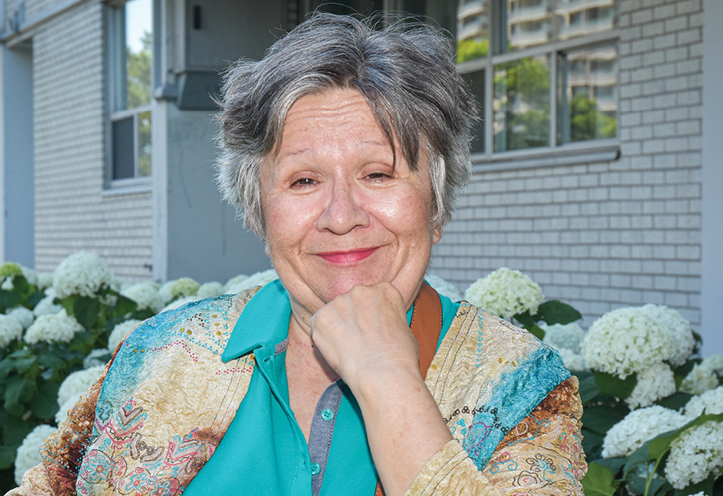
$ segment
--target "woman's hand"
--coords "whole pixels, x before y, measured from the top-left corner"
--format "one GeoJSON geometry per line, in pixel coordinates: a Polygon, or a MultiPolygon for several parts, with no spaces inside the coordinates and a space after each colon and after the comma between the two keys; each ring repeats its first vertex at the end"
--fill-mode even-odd
{"type": "Polygon", "coordinates": [[[369,286],[355,286],[348,292],[339,296],[316,312],[311,321],[311,337],[326,361],[339,375],[355,393],[363,391],[366,384],[371,387],[378,381],[403,373],[419,375],[417,342],[408,325],[404,301],[400,293],[392,284],[385,282],[369,286]]]}
{"type": "Polygon", "coordinates": [[[402,495],[430,458],[452,438],[434,400],[420,375],[416,339],[407,325],[406,310],[402,296],[392,284],[386,282],[368,286],[356,286],[347,293],[339,296],[316,312],[311,321],[311,337],[324,358],[352,390],[361,408],[373,457],[387,496],[402,495]]]}

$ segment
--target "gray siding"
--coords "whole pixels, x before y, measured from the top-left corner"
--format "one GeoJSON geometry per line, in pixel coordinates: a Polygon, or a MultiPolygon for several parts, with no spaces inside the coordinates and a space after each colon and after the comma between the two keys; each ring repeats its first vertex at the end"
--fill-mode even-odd
{"type": "Polygon", "coordinates": [[[459,203],[458,210],[436,249],[431,272],[451,280],[461,288],[503,265],[524,271],[541,285],[547,297],[563,299],[577,307],[586,317],[586,323],[612,308],[649,303],[665,304],[678,310],[696,326],[700,324],[701,218],[701,164],[702,8],[700,0],[624,0],[620,1],[619,83],[620,107],[618,126],[621,154],[619,161],[476,173],[459,203]]]}

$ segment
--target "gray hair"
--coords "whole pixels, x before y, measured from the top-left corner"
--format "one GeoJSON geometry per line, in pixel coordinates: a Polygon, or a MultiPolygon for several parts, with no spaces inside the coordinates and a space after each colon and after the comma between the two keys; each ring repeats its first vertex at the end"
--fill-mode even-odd
{"type": "Polygon", "coordinates": [[[263,160],[274,152],[281,137],[286,116],[293,103],[301,97],[331,89],[353,89],[365,96],[376,119],[391,145],[396,160],[395,137],[403,156],[413,171],[417,171],[420,154],[420,141],[428,155],[434,205],[433,227],[441,227],[450,219],[458,189],[466,183],[470,174],[469,148],[472,124],[477,116],[474,98],[454,65],[454,46],[445,36],[430,26],[397,24],[377,31],[373,21],[318,12],[272,45],[261,61],[240,60],[226,71],[220,104],[220,132],[217,140],[222,150],[217,163],[217,181],[224,198],[243,213],[246,226],[264,239],[266,231],[261,203],[260,170],[263,160]]]}

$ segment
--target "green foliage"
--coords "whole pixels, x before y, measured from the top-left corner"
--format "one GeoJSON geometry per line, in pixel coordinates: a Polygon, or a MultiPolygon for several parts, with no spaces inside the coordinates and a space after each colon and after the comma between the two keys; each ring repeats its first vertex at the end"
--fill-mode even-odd
{"type": "Polygon", "coordinates": [[[143,47],[137,54],[133,52],[127,47],[127,100],[128,108],[133,108],[150,103],[151,99],[151,76],[152,56],[151,52],[152,40],[151,32],[144,32],[141,42],[143,47]]]}
{"type": "Polygon", "coordinates": [[[485,57],[488,55],[489,47],[489,40],[485,39],[481,40],[469,39],[457,41],[457,63],[461,63],[467,61],[485,57]]]}
{"type": "Polygon", "coordinates": [[[628,398],[637,384],[637,374],[632,374],[623,380],[614,375],[599,371],[595,371],[594,374],[596,384],[601,393],[621,399],[628,398]]]}
{"type": "MultiPolygon", "coordinates": [[[[56,300],[68,313],[76,318],[83,328],[69,343],[51,343],[41,342],[31,345],[18,340],[0,351],[0,427],[2,434],[2,443],[0,447],[0,493],[14,487],[14,478],[10,476],[11,485],[2,485],[7,475],[4,470],[11,470],[17,449],[25,437],[33,428],[42,423],[53,425],[58,408],[57,398],[60,385],[69,374],[83,368],[83,360],[91,350],[107,347],[109,334],[115,324],[137,315],[136,303],[105,286],[92,297],[74,295],[56,300]]],[[[20,276],[13,276],[13,289],[0,292],[0,305],[3,311],[20,303],[32,309],[44,295],[20,276]]]]}
{"type": "Polygon", "coordinates": [[[615,480],[615,474],[611,469],[596,463],[590,463],[588,466],[588,472],[582,481],[584,492],[586,496],[613,496],[621,482],[615,480]]]}
{"type": "Polygon", "coordinates": [[[598,110],[596,101],[588,96],[587,92],[581,92],[574,95],[570,102],[570,140],[573,142],[597,139],[612,138],[616,137],[616,118],[598,110]]]}

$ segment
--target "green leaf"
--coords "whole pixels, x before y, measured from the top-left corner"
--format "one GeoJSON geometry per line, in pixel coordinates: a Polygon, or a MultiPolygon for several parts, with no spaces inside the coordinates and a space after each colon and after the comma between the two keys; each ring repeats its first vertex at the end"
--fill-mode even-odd
{"type": "Polygon", "coordinates": [[[550,300],[541,304],[538,309],[537,315],[549,325],[558,324],[567,324],[582,319],[581,313],[571,306],[558,300],[550,300]]]}
{"type": "Polygon", "coordinates": [[[595,382],[595,376],[591,373],[575,372],[579,380],[579,393],[584,406],[594,398],[601,394],[595,382]]]}
{"type": "Polygon", "coordinates": [[[36,363],[37,357],[33,356],[29,356],[31,357],[19,359],[14,361],[14,367],[16,371],[20,374],[25,373],[32,365],[36,363]]]}
{"type": "Polygon", "coordinates": [[[582,422],[584,426],[604,436],[612,426],[621,421],[630,411],[628,407],[621,403],[614,405],[599,405],[586,407],[583,411],[582,422]]]}
{"type": "Polygon", "coordinates": [[[623,380],[611,374],[605,373],[606,372],[595,371],[594,374],[595,378],[595,382],[598,388],[602,393],[610,396],[614,396],[622,400],[630,396],[637,382],[637,374],[632,374],[623,380]]]}
{"type": "Polygon", "coordinates": [[[135,312],[137,308],[137,303],[131,299],[114,291],[110,293],[116,296],[116,304],[109,309],[109,314],[111,318],[116,317],[124,316],[129,313],[135,312]]]}
{"type": "Polygon", "coordinates": [[[656,460],[661,458],[668,452],[673,441],[675,440],[687,430],[709,421],[723,422],[723,414],[718,414],[716,415],[703,415],[698,417],[677,430],[662,434],[650,441],[650,457],[656,459],[656,460]]]}
{"type": "Polygon", "coordinates": [[[583,436],[582,446],[589,460],[594,460],[601,458],[602,446],[604,439],[604,437],[584,427],[580,430],[583,436]]]}
{"type": "Polygon", "coordinates": [[[25,302],[25,306],[30,309],[34,309],[41,300],[45,297],[45,293],[41,290],[42,291],[37,291],[29,297],[27,299],[25,302]]]}
{"type": "Polygon", "coordinates": [[[55,297],[55,304],[59,303],[66,311],[67,315],[74,315],[74,310],[75,302],[82,296],[73,294],[67,297],[60,299],[55,297]]]}
{"type": "Polygon", "coordinates": [[[714,488],[716,476],[715,474],[711,474],[708,478],[696,484],[690,485],[685,488],[681,490],[676,490],[673,496],[687,496],[691,495],[696,494],[702,491],[705,495],[710,495],[721,494],[715,492],[714,488]]]}
{"type": "Polygon", "coordinates": [[[651,458],[649,453],[650,441],[648,441],[645,443],[629,456],[628,456],[624,466],[624,472],[628,473],[635,469],[639,465],[650,462],[651,458]]]}
{"type": "Polygon", "coordinates": [[[582,481],[585,496],[613,496],[619,484],[615,479],[615,473],[608,468],[591,461],[588,466],[588,471],[582,481]]]}
{"type": "Polygon", "coordinates": [[[23,348],[25,349],[17,350],[15,351],[8,356],[10,358],[24,358],[29,357],[32,353],[32,351],[28,348],[23,348]]]}
{"type": "Polygon", "coordinates": [[[4,396],[4,405],[6,409],[15,405],[23,404],[30,400],[37,390],[37,386],[35,381],[24,378],[20,376],[16,376],[9,380],[4,396]]]}
{"type": "Polygon", "coordinates": [[[4,379],[14,368],[14,361],[8,358],[0,361],[0,380],[4,379]]]}
{"type": "Polygon", "coordinates": [[[691,399],[693,395],[683,392],[677,392],[672,395],[654,402],[656,404],[672,410],[680,410],[691,399]]]}
{"type": "Polygon", "coordinates": [[[12,308],[20,304],[21,300],[20,294],[15,291],[0,290],[0,310],[4,313],[7,309],[12,308]]]}
{"type": "Polygon", "coordinates": [[[36,424],[23,421],[22,419],[14,417],[8,417],[3,423],[3,444],[7,446],[15,445],[16,446],[20,445],[26,436],[32,431],[36,424]]]}
{"type": "Polygon", "coordinates": [[[526,311],[515,315],[512,317],[519,322],[524,326],[536,324],[539,320],[536,315],[532,315],[528,312],[530,311],[526,311]]]}
{"type": "Polygon", "coordinates": [[[46,420],[53,419],[59,408],[57,401],[60,383],[54,381],[52,382],[45,382],[27,405],[38,418],[46,420]]]}
{"type": "Polygon", "coordinates": [[[618,474],[619,470],[626,464],[626,458],[622,457],[614,457],[612,458],[605,458],[594,460],[594,463],[601,465],[608,468],[613,471],[614,474],[618,474]]]}
{"type": "Polygon", "coordinates": [[[536,324],[528,324],[530,325],[526,325],[523,327],[527,330],[541,341],[543,340],[545,335],[545,331],[540,327],[536,324]]]}
{"type": "Polygon", "coordinates": [[[13,466],[16,456],[17,446],[0,446],[0,469],[5,469],[13,466]]]}
{"type": "Polygon", "coordinates": [[[73,308],[74,315],[80,324],[86,329],[92,329],[95,322],[100,312],[100,303],[97,298],[85,297],[80,296],[75,302],[73,308]]]}
{"type": "Polygon", "coordinates": [[[59,357],[51,351],[49,350],[38,357],[38,362],[44,367],[48,369],[53,368],[62,368],[66,363],[63,359],[59,357]]]}

